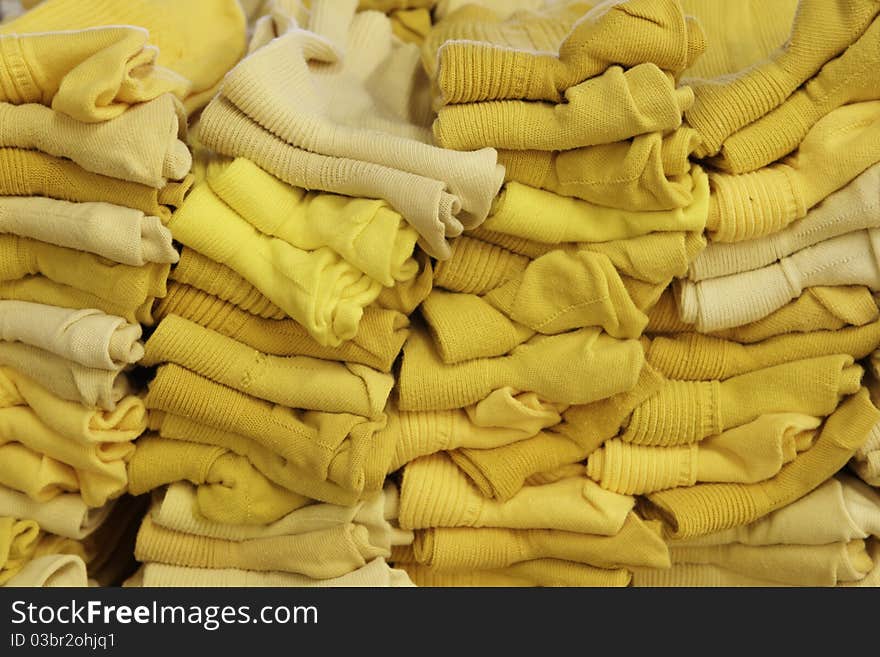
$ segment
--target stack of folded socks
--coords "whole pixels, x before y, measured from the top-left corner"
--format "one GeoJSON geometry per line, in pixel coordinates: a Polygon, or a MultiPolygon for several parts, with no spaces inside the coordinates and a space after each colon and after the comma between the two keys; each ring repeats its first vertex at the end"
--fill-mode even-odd
{"type": "Polygon", "coordinates": [[[708,245],[652,313],[644,341],[647,361],[668,377],[660,393],[635,411],[625,433],[588,458],[588,473],[608,489],[645,495],[644,514],[667,523],[672,570],[637,572],[633,583],[648,586],[739,585],[832,586],[874,582],[874,560],[878,555],[876,516],[879,497],[850,476],[832,477],[852,459],[853,469],[869,483],[876,483],[875,454],[880,428],[870,376],[858,362],[874,353],[880,341],[880,318],[873,293],[880,289],[880,195],[880,79],[877,66],[880,49],[880,4],[874,1],[802,2],[717,12],[714,2],[686,2],[711,34],[729,19],[791,26],[786,33],[756,30],[726,51],[724,43],[709,48],[706,66],[683,77],[696,95],[684,118],[700,137],[695,153],[707,167],[711,189],[707,227],[708,245]]]}
{"type": "Polygon", "coordinates": [[[589,477],[583,460],[618,431],[631,412],[660,387],[662,376],[646,362],[639,339],[648,321],[648,312],[701,248],[709,201],[708,179],[698,167],[691,168],[683,151],[681,175],[636,176],[626,192],[617,182],[641,142],[676,138],[691,91],[676,86],[675,77],[701,48],[701,34],[676,3],[635,4],[649,13],[627,12],[629,2],[597,13],[580,3],[567,3],[542,12],[518,12],[505,19],[487,8],[463,7],[437,24],[424,43],[423,58],[433,75],[435,104],[440,107],[433,130],[439,144],[456,148],[499,147],[508,179],[483,225],[455,241],[450,259],[436,265],[433,290],[424,302],[404,350],[398,388],[400,414],[411,426],[409,440],[423,433],[421,449],[402,452],[400,526],[417,532],[412,547],[395,549],[393,559],[420,585],[627,586],[633,569],[669,567],[669,553],[658,521],[640,518],[630,491],[607,491],[589,477]],[[597,175],[585,185],[561,184],[557,175],[526,176],[543,162],[555,173],[569,156],[597,175]],[[619,54],[602,36],[615,26],[633,35],[632,47],[619,54]]]}
{"type": "Polygon", "coordinates": [[[146,397],[152,433],[140,441],[129,467],[131,492],[159,491],[139,533],[135,556],[147,565],[131,583],[201,583],[269,585],[408,585],[407,575],[386,565],[392,546],[412,543],[412,533],[396,529],[397,490],[384,482],[392,468],[402,425],[389,398],[396,379],[390,371],[410,330],[408,316],[429,292],[434,269],[416,242],[442,256],[449,231],[459,234],[462,221],[481,222],[502,179],[491,148],[471,156],[428,145],[427,113],[407,105],[418,79],[418,49],[394,39],[388,17],[374,11],[355,15],[356,2],[314,2],[309,13],[296,3],[278,2],[255,25],[250,55],[228,74],[221,90],[200,118],[198,138],[216,152],[197,167],[202,179],[168,224],[183,249],[166,296],[156,307],[158,326],[147,342],[143,364],[158,367],[146,397]],[[397,99],[365,85],[384,78],[397,99]]]}
{"type": "Polygon", "coordinates": [[[117,583],[132,560],[128,537],[140,513],[138,501],[122,497],[128,486],[127,463],[135,448],[133,442],[147,427],[147,412],[131,370],[143,355],[142,326],[153,324],[152,305],[165,294],[169,267],[178,260],[167,221],[192,184],[190,152],[186,144],[187,112],[197,110],[237,56],[234,38],[224,44],[221,58],[216,41],[183,38],[181,22],[187,17],[208,18],[224,40],[245,28],[236,2],[213,0],[186,4],[159,16],[153,3],[108,0],[88,7],[71,0],[52,0],[0,27],[0,386],[0,521],[2,525],[0,585],[80,585],[117,583]]]}

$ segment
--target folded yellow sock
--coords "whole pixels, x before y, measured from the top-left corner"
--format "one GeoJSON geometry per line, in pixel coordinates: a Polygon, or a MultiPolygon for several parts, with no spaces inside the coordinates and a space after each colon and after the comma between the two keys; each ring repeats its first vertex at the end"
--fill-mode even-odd
{"type": "Polygon", "coordinates": [[[71,161],[53,157],[41,152],[10,148],[0,148],[0,196],[43,196],[71,202],[103,202],[139,210],[145,214],[157,216],[165,223],[171,218],[171,206],[176,206],[192,185],[193,179],[188,175],[182,182],[169,183],[159,189],[86,171],[71,161]]]}
{"type": "Polygon", "coordinates": [[[394,527],[386,516],[396,506],[398,493],[395,486],[390,483],[384,490],[352,506],[344,506],[316,503],[292,511],[275,522],[264,525],[245,525],[216,523],[202,516],[198,510],[197,489],[189,482],[177,482],[154,494],[154,503],[150,511],[150,517],[155,525],[177,532],[236,542],[282,536],[290,536],[331,529],[341,525],[354,524],[367,528],[370,534],[370,542],[378,547],[410,544],[413,538],[412,532],[402,530],[394,527]]]}
{"type": "Polygon", "coordinates": [[[96,309],[113,316],[118,316],[131,323],[140,323],[146,326],[153,325],[152,307],[156,297],[148,295],[144,298],[132,297],[128,298],[106,299],[73,287],[56,282],[44,276],[37,275],[10,281],[0,281],[0,299],[13,300],[51,305],[74,309],[96,309]]]}
{"type": "Polygon", "coordinates": [[[483,399],[495,389],[510,386],[518,390],[534,392],[546,400],[570,404],[584,404],[608,397],[631,388],[635,384],[644,361],[644,354],[638,341],[616,340],[594,329],[582,329],[552,336],[537,336],[517,347],[508,356],[475,360],[447,366],[439,358],[429,336],[422,330],[412,332],[404,348],[404,357],[399,378],[399,397],[401,410],[437,410],[459,408],[483,399]],[[587,372],[605,372],[601,379],[583,378],[587,372]]]}
{"type": "Polygon", "coordinates": [[[632,211],[650,211],[673,210],[691,205],[699,194],[697,176],[698,167],[691,165],[689,158],[696,144],[696,133],[687,126],[668,134],[654,133],[643,134],[629,140],[556,152],[531,150],[525,151],[504,150],[499,152],[499,160],[505,167],[507,181],[516,181],[561,195],[587,201],[601,206],[632,211]]]}
{"type": "Polygon", "coordinates": [[[270,482],[250,465],[246,458],[228,452],[221,448],[173,440],[166,440],[148,433],[137,442],[137,447],[128,465],[129,491],[136,496],[164,485],[178,481],[188,481],[197,486],[198,511],[210,520],[223,523],[260,525],[275,521],[294,510],[308,504],[311,500],[270,482]]]}
{"type": "Polygon", "coordinates": [[[588,457],[587,474],[605,489],[623,494],[642,495],[661,490],[694,485],[698,482],[754,483],[768,479],[777,474],[782,467],[811,446],[820,422],[817,418],[794,413],[764,414],[750,422],[689,445],[660,447],[636,445],[615,438],[606,442],[588,457]]]}
{"type": "Polygon", "coordinates": [[[515,182],[507,183],[496,199],[491,214],[480,228],[548,244],[559,244],[567,242],[601,242],[626,239],[658,231],[701,231],[705,226],[709,197],[708,176],[697,166],[692,173],[694,181],[693,202],[685,207],[658,211],[621,210],[566,197],[515,182]]]}
{"type": "Polygon", "coordinates": [[[78,121],[88,123],[105,122],[120,116],[133,105],[157,98],[167,93],[182,99],[191,91],[191,82],[172,71],[155,64],[158,53],[148,44],[149,34],[145,29],[129,25],[121,25],[71,31],[68,26],[62,27],[63,32],[40,30],[32,34],[10,33],[6,24],[0,27],[0,59],[3,63],[0,89],[0,100],[17,105],[41,103],[78,121]]]}
{"type": "Polygon", "coordinates": [[[880,82],[880,22],[875,20],[856,41],[845,50],[841,56],[826,63],[818,73],[774,110],[726,139],[718,156],[712,160],[714,165],[735,173],[753,171],[769,164],[795,150],[813,125],[828,113],[845,104],[878,99],[880,82]]]}
{"type": "Polygon", "coordinates": [[[702,564],[713,565],[741,576],[795,586],[834,586],[842,582],[851,582],[860,580],[873,568],[873,563],[865,548],[865,540],[855,539],[851,541],[819,546],[785,545],[759,546],[726,545],[693,547],[671,547],[670,554],[673,564],[702,564]]]}
{"type": "Polygon", "coordinates": [[[192,160],[188,147],[181,139],[186,137],[186,118],[182,110],[171,95],[166,94],[149,102],[137,104],[112,121],[86,124],[35,103],[18,106],[0,102],[0,146],[37,150],[59,157],[68,158],[88,171],[157,188],[163,187],[169,180],[180,180],[190,172],[192,160]]]}
{"type": "Polygon", "coordinates": [[[778,475],[767,481],[754,484],[703,484],[688,488],[680,488],[654,493],[648,496],[650,504],[647,508],[649,516],[662,518],[669,534],[674,538],[689,538],[747,524],[798,499],[818,486],[844,465],[867,438],[870,431],[880,419],[880,413],[871,402],[867,390],[863,389],[842,403],[826,421],[814,446],[783,468],[778,475]]]}
{"type": "Polygon", "coordinates": [[[379,416],[384,409],[393,384],[392,376],[355,364],[347,364],[301,356],[280,357],[259,352],[240,342],[175,315],[171,315],[162,320],[147,342],[142,363],[147,366],[171,362],[238,391],[288,407],[359,415],[370,418],[379,416]]]}
{"type": "Polygon", "coordinates": [[[396,281],[408,280],[417,274],[418,265],[411,255],[418,235],[385,202],[369,199],[359,199],[303,190],[284,183],[244,158],[238,158],[221,171],[207,177],[211,189],[243,218],[264,234],[280,238],[298,248],[309,251],[325,246],[331,248],[353,266],[385,286],[393,286],[396,281]]]}
{"type": "Polygon", "coordinates": [[[20,444],[37,454],[56,461],[72,469],[75,474],[84,502],[91,507],[102,507],[107,501],[122,494],[127,486],[126,462],[134,451],[134,445],[130,442],[107,442],[88,444],[75,442],[44,424],[33,410],[23,405],[0,409],[0,445],[20,444]]]}
{"type": "Polygon", "coordinates": [[[303,356],[362,364],[384,372],[389,372],[409,333],[409,319],[401,313],[370,306],[366,308],[357,333],[352,340],[343,343],[338,347],[325,347],[317,343],[299,323],[291,319],[266,319],[250,313],[194,287],[171,282],[166,296],[156,304],[155,315],[157,320],[176,315],[224,335],[259,351],[280,356],[303,356]]]}
{"type": "MultiPolygon", "coordinates": [[[[316,474],[313,470],[279,458],[279,452],[270,444],[227,430],[210,426],[179,415],[153,410],[150,415],[150,429],[158,432],[161,438],[221,448],[225,451],[245,458],[250,466],[267,480],[288,491],[310,500],[319,500],[338,505],[351,505],[359,501],[362,491],[352,491],[327,478],[336,477],[346,482],[349,478],[344,470],[341,474],[335,471],[328,474],[316,474]]],[[[383,456],[381,448],[377,448],[373,460],[376,464],[374,473],[372,465],[367,467],[371,470],[368,490],[364,494],[373,493],[381,488],[387,469],[387,454],[383,456]]]]}
{"type": "Polygon", "coordinates": [[[808,212],[804,218],[791,224],[783,230],[766,236],[734,243],[711,242],[691,263],[689,274],[691,280],[698,281],[756,269],[770,264],[805,248],[850,232],[880,227],[880,201],[876,192],[880,183],[880,164],[875,164],[848,184],[832,194],[808,212]]]}
{"type": "Polygon", "coordinates": [[[678,282],[678,298],[682,320],[695,324],[697,330],[707,332],[738,326],[759,320],[782,308],[790,301],[800,296],[805,288],[816,286],[864,286],[875,291],[880,289],[880,265],[877,260],[880,253],[880,229],[870,229],[848,233],[823,241],[785,257],[775,264],[763,268],[695,282],[684,280],[678,282]]]}
{"type": "Polygon", "coordinates": [[[793,412],[822,417],[832,413],[843,397],[858,392],[863,371],[849,355],[833,355],[791,362],[750,372],[721,381],[667,381],[658,392],[634,410],[626,430],[621,436],[623,441],[640,445],[669,446],[690,444],[751,421],[764,414],[793,412]]]}
{"type": "Polygon", "coordinates": [[[695,538],[669,542],[672,547],[679,547],[736,544],[763,546],[783,544],[792,545],[824,545],[866,538],[876,534],[880,517],[880,493],[850,475],[839,474],[803,497],[749,524],[695,538]]]}
{"type": "Polygon", "coordinates": [[[176,263],[179,257],[173,246],[171,233],[156,216],[149,216],[140,211],[106,203],[73,203],[40,197],[7,197],[0,197],[0,232],[15,235],[94,254],[125,265],[142,266],[149,262],[176,263]]]}
{"type": "Polygon", "coordinates": [[[661,536],[661,525],[655,521],[644,521],[631,512],[619,533],[612,536],[600,536],[542,529],[520,530],[497,528],[437,528],[417,531],[413,549],[416,562],[440,570],[475,570],[504,568],[519,562],[548,558],[559,559],[610,569],[632,566],[669,567],[669,551],[661,536]]]}
{"type": "Polygon", "coordinates": [[[533,393],[517,393],[511,388],[502,388],[494,391],[480,402],[463,409],[432,411],[410,411],[396,412],[390,407],[385,411],[396,419],[388,427],[397,432],[395,455],[388,471],[393,471],[419,457],[460,448],[484,450],[500,447],[531,438],[544,429],[558,424],[562,419],[561,414],[567,407],[563,404],[555,404],[542,401],[533,393]]]}
{"type": "Polygon", "coordinates": [[[248,570],[292,572],[315,578],[338,577],[362,567],[373,558],[390,556],[390,551],[371,544],[366,527],[349,524],[326,530],[291,536],[280,536],[235,542],[176,532],[157,526],[148,515],[142,523],[135,548],[135,557],[142,562],[157,562],[203,568],[238,568],[248,570]]]}
{"type": "Polygon", "coordinates": [[[31,275],[40,274],[60,284],[74,287],[92,295],[119,302],[125,299],[142,300],[149,296],[164,296],[166,279],[170,268],[168,264],[152,263],[139,267],[110,263],[97,256],[13,235],[0,235],[0,281],[18,280],[31,275]]]}
{"type": "Polygon", "coordinates": [[[173,364],[160,366],[145,400],[147,407],[187,418],[201,424],[252,439],[286,459],[288,463],[310,473],[313,478],[334,481],[351,492],[380,489],[394,452],[394,444],[380,439],[386,419],[369,420],[356,415],[298,410],[272,404],[216,383],[173,364]]]}
{"type": "Polygon", "coordinates": [[[354,336],[364,308],[377,299],[381,285],[347,263],[336,253],[325,247],[312,251],[299,249],[282,240],[262,234],[213,193],[209,187],[203,185],[194,190],[168,224],[177,239],[215,261],[229,266],[295,319],[304,325],[319,343],[333,347],[354,336]]]}
{"type": "Polygon", "coordinates": [[[819,71],[822,66],[855,42],[870,24],[880,9],[874,0],[836,0],[830,3],[822,0],[800,0],[788,39],[761,61],[754,61],[739,71],[716,80],[686,80],[694,89],[696,100],[694,105],[686,114],[687,122],[701,133],[703,143],[701,155],[714,155],[730,135],[778,107],[800,86],[819,71]]]}
{"type": "Polygon", "coordinates": [[[682,111],[691,106],[694,97],[688,87],[676,89],[674,79],[653,63],[644,63],[625,70],[619,66],[612,66],[599,75],[564,90],[563,101],[558,104],[512,100],[500,100],[477,103],[448,105],[440,109],[433,126],[434,138],[439,145],[448,148],[467,150],[490,146],[504,149],[549,151],[564,150],[622,141],[645,133],[674,131],[682,124],[682,111]]]}
{"type": "Polygon", "coordinates": [[[685,17],[678,0],[629,0],[618,4],[586,11],[585,3],[573,3],[570,10],[564,5],[545,16],[515,15],[504,23],[491,11],[463,8],[458,15],[450,16],[448,29],[444,22],[429,35],[424,47],[426,68],[434,76],[442,103],[457,103],[504,99],[521,99],[559,101],[566,89],[600,74],[614,63],[628,68],[651,61],[664,70],[679,73],[704,50],[703,35],[697,23],[685,17]],[[618,36],[624,33],[631,36],[623,44],[618,36]]]}
{"type": "Polygon", "coordinates": [[[615,436],[633,410],[658,389],[663,378],[649,366],[644,366],[635,386],[630,390],[591,404],[570,407],[564,414],[564,421],[528,439],[489,449],[462,448],[448,453],[456,464],[465,473],[485,497],[492,497],[503,501],[512,498],[526,483],[530,477],[581,461],[607,440],[615,436]]]}
{"type": "Polygon", "coordinates": [[[858,361],[867,356],[880,341],[880,322],[875,321],[863,326],[846,327],[836,330],[826,330],[778,335],[756,343],[745,344],[697,333],[682,333],[651,338],[646,347],[646,361],[671,379],[686,380],[722,380],[748,372],[802,359],[816,358],[826,354],[848,354],[858,361]]]}
{"type": "Polygon", "coordinates": [[[792,222],[805,216],[807,211],[834,192],[847,184],[880,159],[880,100],[846,105],[829,113],[815,124],[800,144],[797,151],[782,161],[754,172],[742,174],[712,173],[709,177],[713,192],[710,201],[707,229],[714,241],[733,242],[764,236],[782,230],[792,222]]]}
{"type": "Polygon", "coordinates": [[[526,486],[509,500],[502,502],[483,497],[479,491],[444,453],[414,460],[404,470],[401,491],[400,524],[403,528],[424,529],[435,527],[501,527],[515,529],[552,529],[583,534],[612,536],[620,531],[634,503],[633,498],[603,490],[584,476],[572,477],[541,486],[526,486]]]}
{"type": "MultiPolygon", "coordinates": [[[[133,25],[147,29],[150,44],[156,47],[155,64],[172,70],[191,84],[183,101],[189,113],[193,113],[213,96],[224,75],[245,52],[246,25],[244,15],[238,2],[231,0],[194,0],[184,3],[167,0],[100,0],[84,8],[78,0],[48,0],[17,19],[4,25],[2,31],[21,33],[78,30],[100,26],[133,25]]],[[[108,72],[101,67],[97,69],[103,77],[108,72]]],[[[86,77],[92,84],[95,78],[86,77]]]]}

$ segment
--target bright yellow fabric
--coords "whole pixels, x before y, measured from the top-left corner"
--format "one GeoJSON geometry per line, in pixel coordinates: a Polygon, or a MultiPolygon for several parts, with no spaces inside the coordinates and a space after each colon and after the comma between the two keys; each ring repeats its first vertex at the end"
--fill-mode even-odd
{"type": "Polygon", "coordinates": [[[709,195],[708,176],[699,168],[694,168],[692,173],[694,181],[693,200],[687,207],[658,211],[618,210],[585,201],[563,197],[516,182],[508,183],[496,199],[490,214],[482,228],[513,236],[550,244],[559,244],[567,242],[601,242],[626,239],[657,231],[699,231],[704,228],[708,210],[709,195]]]}
{"type": "Polygon", "coordinates": [[[336,253],[325,246],[313,251],[304,251],[282,240],[261,233],[213,193],[209,186],[203,185],[196,188],[168,223],[176,239],[193,248],[216,262],[227,265],[247,280],[292,317],[304,325],[318,342],[324,345],[335,346],[355,335],[364,307],[375,301],[382,286],[346,262],[336,253]]]}
{"type": "Polygon", "coordinates": [[[412,256],[418,234],[383,201],[352,198],[305,190],[287,185],[244,158],[238,158],[221,171],[207,177],[211,189],[244,219],[265,235],[277,237],[300,249],[311,251],[325,246],[331,248],[350,264],[385,286],[392,286],[397,281],[410,280],[419,268],[412,256]]]}

